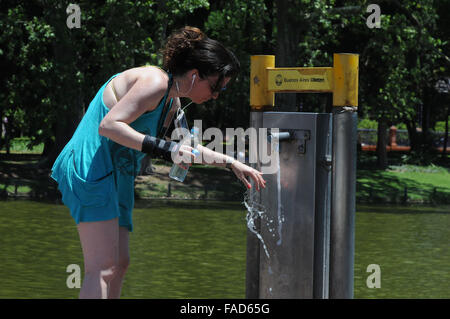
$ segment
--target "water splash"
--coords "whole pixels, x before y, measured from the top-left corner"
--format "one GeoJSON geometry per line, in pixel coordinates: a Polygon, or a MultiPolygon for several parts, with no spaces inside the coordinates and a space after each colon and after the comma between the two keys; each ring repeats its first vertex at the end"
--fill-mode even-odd
{"type": "Polygon", "coordinates": [[[259,239],[263,246],[267,258],[271,258],[266,245],[264,241],[255,224],[256,217],[262,220],[267,216],[266,211],[264,206],[254,201],[251,191],[247,190],[244,194],[244,200],[243,202],[247,210],[246,220],[248,229],[259,239]]]}
{"type": "MultiPolygon", "coordinates": [[[[273,219],[268,220],[268,216],[265,206],[254,200],[253,187],[252,190],[247,190],[244,194],[244,200],[243,202],[247,210],[246,220],[248,229],[259,239],[263,246],[267,258],[271,258],[266,244],[262,236],[258,230],[255,223],[256,219],[259,218],[262,224],[265,220],[265,225],[272,237],[276,237],[274,223],[273,219]]],[[[276,177],[277,181],[277,220],[278,224],[277,227],[278,239],[276,243],[279,247],[282,243],[282,226],[284,222],[283,206],[281,200],[281,174],[279,152],[279,143],[278,139],[272,139],[270,143],[271,153],[275,155],[275,159],[277,167],[276,177]]]]}

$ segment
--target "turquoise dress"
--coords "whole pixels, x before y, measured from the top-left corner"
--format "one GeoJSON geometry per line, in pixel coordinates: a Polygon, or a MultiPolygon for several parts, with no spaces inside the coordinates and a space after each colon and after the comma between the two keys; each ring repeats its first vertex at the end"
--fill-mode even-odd
{"type": "MultiPolygon", "coordinates": [[[[118,217],[120,226],[126,227],[132,232],[132,210],[134,206],[134,180],[140,170],[140,163],[146,154],[119,144],[103,136],[98,133],[99,124],[109,111],[103,100],[103,93],[106,86],[118,73],[109,79],[99,90],[86,111],[73,136],[59,155],[52,168],[52,177],[58,184],[58,188],[62,194],[62,201],[69,209],[76,223],[108,220],[118,217]]],[[[169,100],[169,108],[162,114],[172,82],[172,77],[169,73],[169,84],[166,94],[155,109],[142,115],[129,125],[140,133],[157,136],[172,105],[173,99],[169,100]]]]}

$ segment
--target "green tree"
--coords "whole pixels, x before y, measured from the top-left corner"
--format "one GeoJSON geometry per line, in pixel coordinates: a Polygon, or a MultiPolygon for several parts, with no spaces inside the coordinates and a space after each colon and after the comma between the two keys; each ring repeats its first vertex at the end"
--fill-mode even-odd
{"type": "Polygon", "coordinates": [[[45,142],[46,165],[51,165],[56,156],[70,138],[96,91],[111,75],[132,67],[148,64],[161,64],[157,53],[166,35],[166,27],[171,16],[178,17],[199,7],[206,6],[206,1],[192,1],[188,4],[183,1],[172,1],[166,5],[165,1],[118,1],[96,2],[81,0],[77,2],[81,10],[81,28],[68,28],[66,24],[67,15],[66,10],[67,4],[56,0],[43,0],[23,1],[2,1],[6,8],[1,14],[0,28],[5,31],[0,35],[0,61],[3,71],[0,80],[5,89],[1,91],[2,102],[0,114],[8,117],[10,123],[32,138],[31,145],[45,142]]]}
{"type": "Polygon", "coordinates": [[[359,110],[360,116],[366,116],[379,122],[378,137],[379,145],[377,149],[379,165],[383,167],[387,166],[386,142],[387,138],[386,133],[389,126],[403,121],[408,128],[413,149],[417,150],[431,145],[428,139],[429,125],[427,120],[418,119],[418,114],[429,114],[434,106],[430,102],[434,92],[432,88],[438,77],[439,63],[441,58],[440,49],[442,42],[436,35],[436,22],[437,16],[433,1],[429,0],[405,2],[389,1],[382,1],[378,2],[381,9],[381,28],[370,29],[365,24],[365,19],[368,15],[365,11],[365,5],[361,6],[359,13],[350,17],[349,21],[344,27],[345,32],[339,32],[339,43],[341,47],[348,41],[356,43],[360,53],[360,105],[359,110]],[[419,121],[422,121],[422,133],[418,134],[416,129],[419,121]]]}
{"type": "MultiPolygon", "coordinates": [[[[221,98],[188,109],[189,119],[203,118],[204,126],[233,127],[247,127],[249,115],[249,74],[250,54],[276,54],[276,66],[331,66],[334,52],[360,53],[360,97],[359,116],[379,121],[379,141],[385,141],[384,135],[388,126],[402,122],[406,123],[414,149],[419,150],[429,145],[429,130],[437,120],[448,120],[449,106],[442,108],[433,86],[438,79],[447,76],[450,57],[448,18],[449,1],[418,0],[405,2],[383,0],[378,2],[382,11],[381,28],[369,29],[366,24],[367,15],[367,1],[333,0],[301,1],[285,0],[255,0],[127,1],[111,0],[100,2],[81,0],[77,2],[81,10],[81,29],[66,27],[66,3],[55,0],[3,0],[0,15],[0,64],[1,68],[0,116],[7,116],[11,127],[32,138],[31,145],[44,142],[49,166],[70,137],[97,90],[110,76],[125,69],[146,64],[161,64],[160,48],[171,31],[185,25],[197,26],[233,50],[241,61],[242,71],[221,98]],[[421,121],[423,133],[417,133],[416,128],[421,121]]],[[[282,94],[276,98],[277,109],[285,111],[330,111],[330,94],[282,94]]],[[[379,147],[380,164],[385,165],[386,154],[383,147],[379,147]]]]}

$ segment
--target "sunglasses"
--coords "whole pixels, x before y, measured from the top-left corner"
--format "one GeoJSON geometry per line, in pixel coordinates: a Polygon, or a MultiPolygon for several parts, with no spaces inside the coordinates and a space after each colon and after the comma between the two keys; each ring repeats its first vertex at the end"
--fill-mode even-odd
{"type": "Polygon", "coordinates": [[[226,90],[226,86],[224,86],[222,87],[221,85],[223,77],[221,76],[219,76],[219,77],[215,84],[213,86],[211,83],[209,79],[207,77],[207,80],[209,84],[211,92],[211,94],[215,94],[215,93],[219,94],[224,91],[226,90]]]}

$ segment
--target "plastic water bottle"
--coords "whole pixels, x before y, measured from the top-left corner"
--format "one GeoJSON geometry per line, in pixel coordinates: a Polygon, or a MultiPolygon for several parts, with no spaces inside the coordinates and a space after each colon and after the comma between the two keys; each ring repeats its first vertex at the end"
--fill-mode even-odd
{"type": "MultiPolygon", "coordinates": [[[[179,166],[178,164],[174,163],[170,171],[169,176],[170,177],[180,182],[183,182],[186,176],[189,169],[189,166],[185,169],[179,166]]],[[[192,152],[196,157],[199,153],[200,152],[196,149],[198,144],[198,135],[199,131],[197,127],[193,127],[191,130],[191,139],[193,139],[194,143],[194,148],[192,152]]]]}

